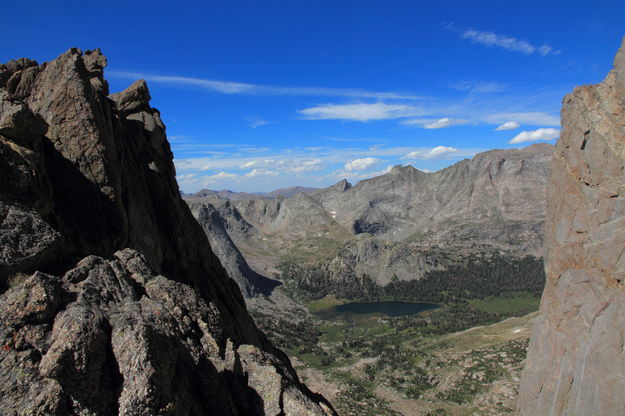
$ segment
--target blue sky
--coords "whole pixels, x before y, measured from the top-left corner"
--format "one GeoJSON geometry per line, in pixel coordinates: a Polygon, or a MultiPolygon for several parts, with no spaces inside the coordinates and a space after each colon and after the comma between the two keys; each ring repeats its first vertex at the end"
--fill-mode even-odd
{"type": "Polygon", "coordinates": [[[100,47],[108,59],[107,75],[112,93],[122,90],[138,77],[147,79],[155,107],[160,109],[175,156],[179,184],[186,193],[204,188],[244,191],[266,191],[291,185],[328,186],[344,178],[353,182],[382,173],[399,163],[432,172],[485,149],[524,147],[536,141],[554,142],[559,132],[559,114],[562,97],[577,85],[600,82],[608,72],[625,31],[625,2],[621,1],[352,1],[226,1],[200,2],[32,2],[5,2],[3,10],[0,62],[24,56],[44,62],[75,46],[84,50],[100,47]]]}

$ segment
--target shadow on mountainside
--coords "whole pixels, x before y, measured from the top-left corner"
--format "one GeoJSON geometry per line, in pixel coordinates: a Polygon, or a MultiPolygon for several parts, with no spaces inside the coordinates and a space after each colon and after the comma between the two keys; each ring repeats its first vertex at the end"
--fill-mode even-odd
{"type": "Polygon", "coordinates": [[[250,276],[250,280],[253,285],[258,293],[266,296],[270,296],[274,289],[282,285],[282,282],[265,276],[251,270],[252,275],[250,276]]]}

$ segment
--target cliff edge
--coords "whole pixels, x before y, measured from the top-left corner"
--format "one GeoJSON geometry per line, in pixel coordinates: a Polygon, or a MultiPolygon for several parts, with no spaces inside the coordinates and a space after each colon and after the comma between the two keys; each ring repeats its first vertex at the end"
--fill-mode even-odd
{"type": "Polygon", "coordinates": [[[104,73],[106,58],[97,50],[84,52],[73,48],[47,64],[21,58],[0,66],[0,305],[0,414],[7,415],[249,415],[319,415],[335,413],[323,398],[310,392],[299,380],[285,355],[273,347],[250,319],[236,283],[230,279],[212,251],[204,233],[181,198],[175,178],[173,159],[159,112],[150,106],[150,93],[142,79],[120,93],[109,95],[104,73]]]}
{"type": "Polygon", "coordinates": [[[562,113],[562,130],[553,159],[547,194],[546,245],[548,249],[546,260],[547,283],[540,306],[540,316],[535,325],[522,378],[517,409],[519,415],[625,415],[625,288],[623,280],[625,276],[625,37],[615,60],[613,69],[602,83],[578,88],[564,98],[562,113]]]}

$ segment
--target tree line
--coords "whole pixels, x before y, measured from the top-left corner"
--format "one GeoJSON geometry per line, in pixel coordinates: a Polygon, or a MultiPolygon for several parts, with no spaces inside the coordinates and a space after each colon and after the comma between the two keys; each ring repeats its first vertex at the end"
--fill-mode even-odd
{"type": "Polygon", "coordinates": [[[420,279],[401,281],[395,277],[385,286],[378,285],[370,275],[347,272],[338,279],[333,278],[324,264],[299,264],[292,261],[285,261],[279,266],[286,289],[294,296],[305,301],[318,299],[330,294],[340,298],[374,301],[385,300],[430,302],[438,303],[459,301],[500,295],[507,292],[527,292],[540,297],[546,280],[543,259],[530,256],[517,258],[503,254],[495,254],[488,256],[471,255],[458,262],[443,269],[429,271],[420,279]]]}

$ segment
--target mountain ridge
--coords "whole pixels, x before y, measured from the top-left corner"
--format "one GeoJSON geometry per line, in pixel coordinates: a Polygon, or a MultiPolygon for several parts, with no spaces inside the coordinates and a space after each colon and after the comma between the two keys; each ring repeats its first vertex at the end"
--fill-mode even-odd
{"type": "Polygon", "coordinates": [[[73,48],[52,61],[40,65],[26,58],[0,65],[0,206],[0,316],[0,342],[3,346],[0,371],[1,414],[76,414],[80,415],[141,414],[335,414],[325,399],[309,391],[299,380],[286,355],[271,345],[249,316],[237,285],[230,279],[210,247],[208,240],[181,197],[175,178],[173,159],[159,111],[151,107],[148,85],[141,79],[120,93],[110,95],[103,71],[108,62],[100,50],[84,51],[73,48]]]}
{"type": "MultiPolygon", "coordinates": [[[[437,172],[427,173],[410,166],[397,166],[386,174],[351,185],[346,179],[329,187],[316,190],[308,194],[300,193],[290,198],[231,200],[210,197],[196,198],[184,197],[196,214],[201,205],[218,211],[233,242],[249,263],[263,267],[255,271],[270,277],[276,275],[280,263],[287,258],[307,263],[314,269],[327,271],[326,279],[336,283],[347,276],[367,276],[376,284],[384,286],[394,278],[405,280],[420,279],[426,272],[445,267],[455,261],[449,259],[472,254],[506,252],[518,257],[543,255],[544,195],[553,146],[546,144],[535,144],[522,149],[498,149],[482,153],[437,172]],[[373,264],[367,256],[377,259],[373,264]]],[[[233,263],[232,258],[222,257],[222,263],[233,263]]],[[[242,290],[246,291],[246,283],[240,283],[242,290]]]]}

